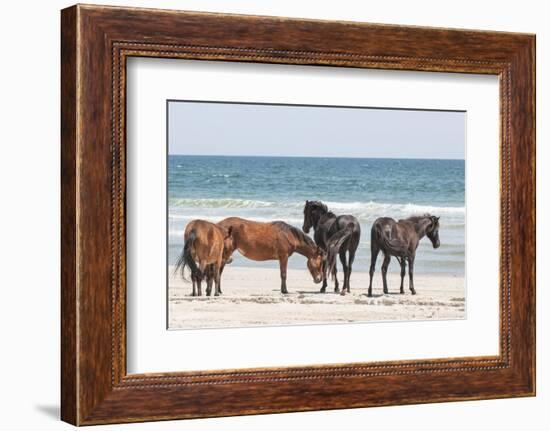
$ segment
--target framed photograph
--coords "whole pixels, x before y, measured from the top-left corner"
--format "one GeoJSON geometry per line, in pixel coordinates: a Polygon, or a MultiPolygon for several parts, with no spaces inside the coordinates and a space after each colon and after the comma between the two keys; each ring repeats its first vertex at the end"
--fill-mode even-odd
{"type": "Polygon", "coordinates": [[[62,185],[62,420],[80,425],[300,411],[526,396],[535,395],[535,35],[81,5],[62,10],[62,185]]]}
{"type": "MultiPolygon", "coordinates": [[[[465,160],[466,112],[416,109],[168,100],[168,290],[168,329],[177,329],[275,325],[454,319],[466,318],[465,253],[465,160]],[[422,291],[416,299],[404,294],[406,274],[409,294],[416,295],[414,275],[422,291]],[[378,256],[382,262],[382,278],[373,278],[378,256]],[[400,289],[389,290],[387,278],[400,289]],[[362,287],[351,290],[352,270],[354,285],[362,287]],[[206,238],[217,232],[217,241],[206,238]],[[226,293],[221,291],[222,274],[226,293]]],[[[498,179],[498,167],[495,163],[493,179],[498,179]]],[[[493,232],[496,241],[499,231],[495,225],[493,232]]]]}

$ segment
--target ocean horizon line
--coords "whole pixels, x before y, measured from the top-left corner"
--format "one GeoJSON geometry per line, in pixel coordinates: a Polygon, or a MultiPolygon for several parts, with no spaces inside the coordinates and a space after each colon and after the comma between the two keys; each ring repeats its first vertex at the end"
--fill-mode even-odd
{"type": "Polygon", "coordinates": [[[308,159],[342,159],[365,160],[370,160],[374,159],[379,160],[428,160],[451,161],[461,161],[465,162],[465,159],[457,158],[428,158],[406,157],[378,157],[374,156],[366,157],[340,156],[318,156],[296,155],[282,156],[284,155],[238,155],[216,154],[180,154],[168,153],[168,156],[200,157],[217,157],[238,158],[238,157],[245,158],[284,158],[301,159],[299,158],[308,159]]]}

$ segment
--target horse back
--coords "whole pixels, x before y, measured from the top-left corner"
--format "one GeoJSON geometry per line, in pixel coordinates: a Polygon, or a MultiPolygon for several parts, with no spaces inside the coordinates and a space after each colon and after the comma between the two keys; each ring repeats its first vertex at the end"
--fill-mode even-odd
{"type": "Polygon", "coordinates": [[[232,228],[232,235],[236,249],[242,254],[248,258],[259,261],[277,259],[279,255],[281,244],[280,230],[275,227],[272,223],[266,223],[243,219],[238,217],[230,217],[219,222],[218,225],[222,226],[227,229],[232,228]]]}
{"type": "Polygon", "coordinates": [[[371,244],[376,244],[384,250],[389,247],[383,243],[388,240],[393,242],[393,247],[399,246],[404,253],[407,249],[409,253],[414,253],[418,244],[418,237],[412,224],[406,220],[395,221],[394,219],[387,217],[382,217],[377,219],[376,219],[371,228],[371,244]]]}

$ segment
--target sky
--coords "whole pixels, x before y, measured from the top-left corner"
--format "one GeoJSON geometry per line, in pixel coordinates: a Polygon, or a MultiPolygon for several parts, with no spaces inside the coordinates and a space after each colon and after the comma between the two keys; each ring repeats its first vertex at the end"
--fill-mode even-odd
{"type": "Polygon", "coordinates": [[[258,104],[168,101],[168,136],[169,154],[196,155],[337,157],[366,158],[413,158],[436,159],[464,159],[465,151],[466,113],[454,111],[436,111],[306,106],[262,105],[258,104]]]}

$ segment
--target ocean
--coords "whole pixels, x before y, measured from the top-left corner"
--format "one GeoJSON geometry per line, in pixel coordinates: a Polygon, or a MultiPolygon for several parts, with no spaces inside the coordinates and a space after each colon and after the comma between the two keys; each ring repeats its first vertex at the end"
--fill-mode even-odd
{"type": "MultiPolygon", "coordinates": [[[[170,266],[174,264],[183,246],[183,235],[186,224],[192,219],[203,219],[215,222],[232,215],[259,221],[282,220],[301,229],[303,221],[303,208],[306,200],[321,200],[336,214],[353,214],[361,223],[361,238],[354,265],[353,271],[368,271],[370,263],[370,227],[376,218],[385,216],[397,219],[427,213],[440,217],[440,249],[434,249],[426,237],[420,242],[415,263],[415,272],[464,275],[465,257],[465,160],[337,158],[216,156],[194,156],[168,155],[168,257],[170,266]]],[[[235,251],[233,266],[278,267],[278,261],[258,262],[248,260],[235,251]]],[[[305,260],[302,256],[295,254],[289,260],[289,267],[307,270],[305,260]]],[[[390,271],[400,270],[396,260],[392,259],[390,271]]],[[[377,262],[378,277],[382,259],[380,255],[377,262]]]]}

